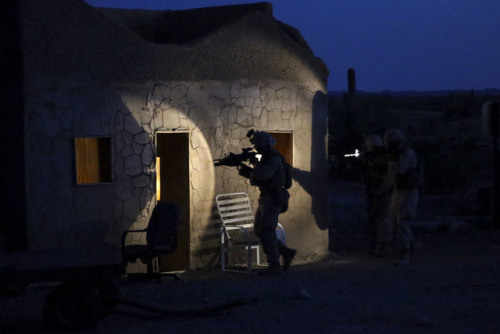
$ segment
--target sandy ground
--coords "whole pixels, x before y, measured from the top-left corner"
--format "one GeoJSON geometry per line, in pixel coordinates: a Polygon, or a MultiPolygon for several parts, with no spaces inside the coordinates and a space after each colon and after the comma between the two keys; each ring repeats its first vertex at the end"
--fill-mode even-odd
{"type": "MultiPolygon", "coordinates": [[[[152,282],[147,283],[123,284],[121,290],[124,298],[174,311],[173,315],[162,315],[120,305],[110,314],[103,317],[89,333],[269,333],[381,333],[385,334],[438,333],[500,333],[500,230],[480,229],[458,222],[444,228],[417,228],[417,235],[422,245],[412,265],[404,267],[394,266],[395,256],[381,259],[370,258],[367,250],[368,244],[364,231],[363,204],[359,185],[347,182],[335,184],[332,189],[332,227],[330,233],[332,243],[330,256],[312,261],[300,260],[283,276],[267,277],[210,270],[191,271],[181,275],[181,280],[166,279],[160,284],[152,282]],[[179,310],[197,310],[227,303],[241,300],[239,305],[211,315],[190,315],[179,310]]],[[[51,286],[40,285],[29,288],[17,297],[0,299],[0,333],[50,333],[44,324],[41,313],[42,306],[51,286]]],[[[446,198],[428,198],[422,201],[418,222],[427,226],[429,222],[448,215],[453,216],[465,204],[446,198]]]]}

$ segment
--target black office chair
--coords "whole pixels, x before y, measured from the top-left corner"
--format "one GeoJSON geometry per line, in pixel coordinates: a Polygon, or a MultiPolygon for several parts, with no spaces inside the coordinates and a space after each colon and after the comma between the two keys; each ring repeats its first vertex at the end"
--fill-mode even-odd
{"type": "MultiPolygon", "coordinates": [[[[177,246],[177,228],[181,219],[181,214],[180,209],[177,204],[170,202],[158,202],[153,211],[146,229],[138,230],[128,230],[123,233],[121,240],[121,246],[122,258],[125,266],[129,262],[134,262],[140,259],[142,263],[147,264],[147,273],[145,274],[147,278],[155,278],[159,280],[164,276],[170,276],[178,279],[177,275],[173,273],[166,273],[154,272],[153,267],[153,260],[159,256],[173,252],[177,246]],[[146,244],[132,244],[126,245],[126,236],[131,233],[146,233],[146,244]]],[[[141,274],[129,274],[129,277],[134,276],[140,276],[141,274]]]]}

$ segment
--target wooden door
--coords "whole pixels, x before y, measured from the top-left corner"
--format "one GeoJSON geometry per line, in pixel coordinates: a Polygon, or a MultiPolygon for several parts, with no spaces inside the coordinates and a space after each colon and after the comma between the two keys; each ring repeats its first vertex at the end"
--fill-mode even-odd
{"type": "Polygon", "coordinates": [[[177,246],[176,250],[172,253],[160,257],[159,262],[159,267],[160,271],[172,271],[189,269],[190,249],[190,197],[189,174],[189,133],[157,133],[157,200],[177,203],[181,209],[182,215],[182,219],[178,229],[177,246]]]}

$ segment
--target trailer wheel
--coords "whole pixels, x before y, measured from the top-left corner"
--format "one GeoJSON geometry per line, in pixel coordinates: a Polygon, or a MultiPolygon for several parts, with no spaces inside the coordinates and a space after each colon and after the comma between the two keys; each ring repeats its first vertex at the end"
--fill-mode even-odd
{"type": "Polygon", "coordinates": [[[43,313],[44,319],[48,326],[54,330],[59,331],[74,331],[91,329],[97,322],[101,314],[101,305],[98,290],[85,282],[77,281],[69,281],[63,283],[55,288],[48,296],[44,304],[43,313]]]}

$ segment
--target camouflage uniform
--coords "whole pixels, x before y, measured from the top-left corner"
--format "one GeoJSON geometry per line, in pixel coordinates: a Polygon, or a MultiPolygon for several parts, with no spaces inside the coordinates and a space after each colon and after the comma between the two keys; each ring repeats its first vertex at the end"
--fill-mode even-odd
{"type": "Polygon", "coordinates": [[[393,238],[393,234],[389,218],[389,209],[391,196],[393,187],[388,170],[388,157],[387,152],[383,145],[382,140],[379,135],[369,135],[366,140],[366,151],[363,157],[363,178],[366,188],[366,195],[368,215],[368,222],[373,236],[372,255],[381,256],[386,254],[393,238]]]}
{"type": "Polygon", "coordinates": [[[254,231],[261,241],[263,250],[267,257],[269,268],[276,273],[282,270],[280,263],[280,255],[284,257],[283,270],[287,269],[296,253],[296,250],[287,247],[282,241],[277,238],[276,231],[279,213],[283,212],[285,206],[288,202],[288,193],[284,187],[285,181],[284,158],[272,147],[276,142],[267,132],[256,132],[250,140],[254,145],[258,153],[262,155],[260,161],[254,161],[254,169],[246,168],[240,169],[240,173],[244,176],[249,176],[251,184],[259,187],[260,192],[259,203],[255,216],[254,231]]]}
{"type": "Polygon", "coordinates": [[[412,173],[416,170],[417,164],[417,157],[414,151],[410,148],[406,146],[406,142],[401,133],[396,130],[388,130],[384,139],[393,150],[394,154],[393,158],[389,163],[389,170],[394,181],[394,188],[391,199],[390,208],[390,216],[391,222],[396,229],[396,234],[402,250],[401,259],[400,263],[405,265],[409,263],[415,249],[416,241],[412,231],[410,225],[416,214],[420,195],[417,182],[414,181],[412,173]],[[394,142],[391,146],[390,131],[394,131],[392,133],[396,138],[400,137],[396,148],[394,142]]]}
{"type": "Polygon", "coordinates": [[[278,217],[282,210],[283,204],[282,191],[283,167],[282,158],[276,150],[270,148],[262,153],[261,161],[256,163],[251,175],[251,182],[259,187],[260,192],[259,203],[255,216],[255,220],[254,229],[257,235],[261,240],[263,249],[267,257],[268,262],[270,266],[279,265],[280,254],[285,254],[287,247],[276,237],[276,230],[278,222],[278,217]]]}

